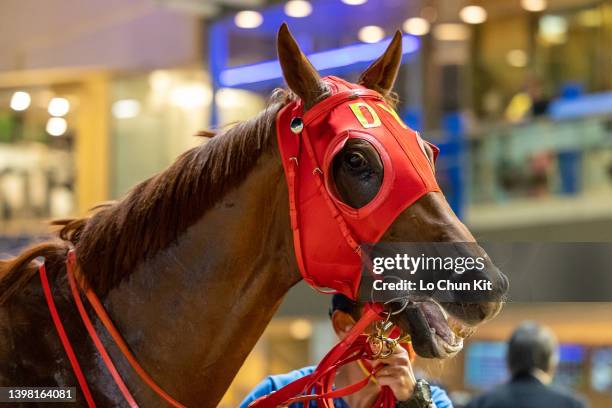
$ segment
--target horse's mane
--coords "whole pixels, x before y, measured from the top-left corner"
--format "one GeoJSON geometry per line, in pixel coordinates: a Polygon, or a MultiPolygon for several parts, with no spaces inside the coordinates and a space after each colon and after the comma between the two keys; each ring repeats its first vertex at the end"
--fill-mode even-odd
{"type": "MultiPolygon", "coordinates": [[[[266,109],[252,119],[239,123],[204,143],[184,153],[166,170],[138,184],[122,200],[102,204],[94,208],[89,217],[57,220],[51,224],[60,227],[57,239],[30,247],[14,258],[0,261],[0,306],[24,287],[38,271],[32,261],[38,257],[44,257],[49,272],[62,266],[69,248],[75,247],[84,283],[100,294],[105,294],[135,269],[138,264],[171,244],[229,191],[239,185],[247,176],[268,144],[271,135],[275,135],[274,123],[278,110],[294,97],[290,92],[279,89],[274,92],[266,109]]],[[[199,136],[211,136],[211,132],[200,132],[199,136]]]]}

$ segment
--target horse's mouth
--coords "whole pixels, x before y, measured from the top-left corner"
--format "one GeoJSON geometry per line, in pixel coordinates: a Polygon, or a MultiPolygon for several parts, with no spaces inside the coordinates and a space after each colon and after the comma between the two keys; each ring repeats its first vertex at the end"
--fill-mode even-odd
{"type": "Polygon", "coordinates": [[[403,331],[411,335],[412,345],[416,353],[423,357],[444,359],[452,357],[461,351],[463,347],[463,340],[472,335],[476,328],[468,325],[451,316],[436,302],[431,300],[421,302],[412,303],[397,317],[397,322],[403,331]]]}

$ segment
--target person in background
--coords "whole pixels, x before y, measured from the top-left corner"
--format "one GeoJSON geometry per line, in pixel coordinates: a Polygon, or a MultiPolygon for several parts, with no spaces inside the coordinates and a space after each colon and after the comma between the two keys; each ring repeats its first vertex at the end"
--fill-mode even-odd
{"type": "Polygon", "coordinates": [[[534,322],[523,322],[516,328],[508,342],[507,363],[512,377],[510,381],[497,387],[492,390],[473,399],[465,408],[533,408],[540,407],[573,408],[586,407],[585,403],[579,399],[554,388],[550,386],[558,363],[558,347],[556,339],[551,330],[534,322]]]}
{"type": "Polygon", "coordinates": [[[534,75],[527,78],[527,79],[523,90],[512,97],[506,109],[505,113],[506,119],[512,123],[517,123],[522,122],[528,119],[547,115],[550,101],[545,92],[542,80],[534,75]]]}
{"type": "MultiPolygon", "coordinates": [[[[359,391],[342,399],[334,399],[334,407],[339,408],[353,408],[370,407],[376,399],[381,387],[385,385],[390,387],[398,401],[396,406],[400,408],[453,408],[452,404],[445,391],[438,387],[429,384],[421,379],[417,380],[413,371],[409,354],[406,349],[398,345],[390,357],[380,360],[386,366],[378,371],[368,385],[359,391]]],[[[362,314],[362,306],[343,295],[337,294],[333,296],[330,314],[332,326],[339,339],[344,338],[362,314]]],[[[316,367],[310,366],[284,374],[269,376],[253,389],[240,405],[240,408],[246,408],[254,400],[279,389],[297,379],[312,373],[316,367]]],[[[357,362],[352,362],[340,368],[334,384],[336,388],[341,388],[360,381],[364,376],[364,368],[357,362]]],[[[291,404],[289,408],[301,408],[305,406],[301,403],[291,404]]],[[[310,401],[308,408],[317,407],[316,401],[310,401]]]]}

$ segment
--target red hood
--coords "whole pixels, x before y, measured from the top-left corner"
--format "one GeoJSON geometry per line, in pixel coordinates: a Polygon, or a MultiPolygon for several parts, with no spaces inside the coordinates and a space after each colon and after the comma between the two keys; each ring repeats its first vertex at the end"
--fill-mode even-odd
{"type": "Polygon", "coordinates": [[[428,192],[440,191],[418,133],[407,127],[378,93],[335,77],[327,77],[323,79],[328,85],[331,95],[304,113],[301,101],[292,102],[280,111],[276,120],[278,143],[289,189],[291,214],[295,250],[299,268],[304,279],[315,288],[330,288],[353,299],[357,299],[362,267],[359,245],[376,243],[400,213],[428,192]],[[355,209],[342,202],[336,194],[330,166],[335,155],[351,137],[365,139],[377,149],[384,167],[383,185],[374,199],[362,208],[355,209]],[[293,118],[302,118],[304,127],[301,133],[294,133],[289,126],[293,118]]]}

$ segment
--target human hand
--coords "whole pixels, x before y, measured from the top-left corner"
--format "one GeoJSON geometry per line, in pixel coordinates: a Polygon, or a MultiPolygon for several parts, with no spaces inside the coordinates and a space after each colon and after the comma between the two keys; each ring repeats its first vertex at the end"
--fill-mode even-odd
{"type": "Polygon", "coordinates": [[[385,366],[376,372],[375,377],[378,382],[381,386],[389,386],[398,401],[404,401],[410,399],[414,391],[416,380],[407,350],[398,344],[391,355],[387,358],[376,360],[385,366]]]}

